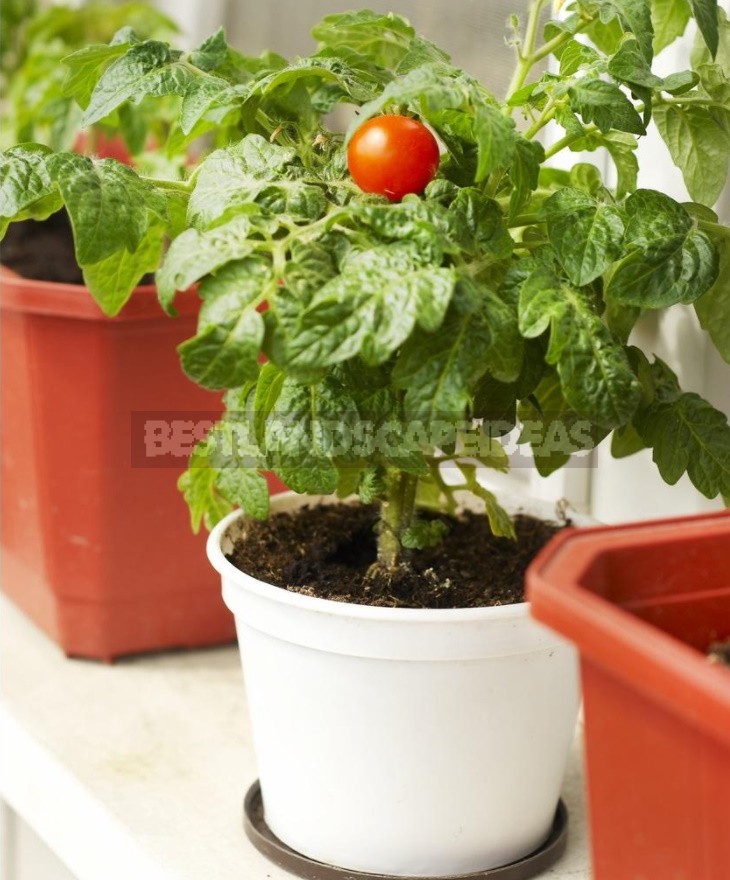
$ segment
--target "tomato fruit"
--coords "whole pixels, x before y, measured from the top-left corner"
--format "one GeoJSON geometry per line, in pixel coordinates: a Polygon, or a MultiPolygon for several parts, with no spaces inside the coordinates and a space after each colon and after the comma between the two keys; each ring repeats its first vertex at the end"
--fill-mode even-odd
{"type": "Polygon", "coordinates": [[[398,201],[408,194],[422,192],[435,175],[439,164],[439,150],[437,141],[427,127],[417,120],[401,115],[383,115],[369,120],[356,130],[349,143],[347,152],[348,168],[353,179],[364,192],[384,195],[392,201],[398,201]]]}
{"type": "MultiPolygon", "coordinates": [[[[117,134],[109,136],[100,130],[96,130],[92,154],[101,159],[111,158],[129,166],[133,165],[133,160],[121,135],[117,134]]],[[[73,145],[73,151],[87,156],[91,148],[91,141],[88,131],[80,131],[76,138],[73,145]]]]}

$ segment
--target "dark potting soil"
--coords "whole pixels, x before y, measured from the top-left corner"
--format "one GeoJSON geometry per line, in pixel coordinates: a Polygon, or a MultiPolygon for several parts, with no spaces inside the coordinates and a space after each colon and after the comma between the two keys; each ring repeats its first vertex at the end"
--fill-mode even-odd
{"type": "Polygon", "coordinates": [[[238,568],[261,580],[305,595],[358,604],[389,607],[432,608],[462,608],[510,604],[524,601],[524,572],[539,550],[560,527],[528,516],[516,516],[517,542],[492,535],[486,517],[470,513],[457,517],[439,517],[450,527],[446,540],[437,547],[415,552],[392,573],[373,566],[376,559],[376,508],[372,506],[327,505],[302,508],[295,512],[277,514],[263,522],[247,521],[228,558],[238,568]]]}
{"type": "Polygon", "coordinates": [[[61,211],[42,221],[27,220],[10,224],[0,249],[0,257],[4,265],[26,278],[66,283],[83,284],[83,277],[75,258],[73,240],[69,218],[65,211],[61,211]]]}
{"type": "MultiPolygon", "coordinates": [[[[42,221],[26,220],[10,224],[0,247],[0,259],[3,264],[25,278],[72,284],[83,284],[83,276],[75,257],[73,237],[69,217],[64,209],[42,221]]],[[[151,283],[154,278],[150,275],[142,279],[141,283],[151,283]]]]}
{"type": "Polygon", "coordinates": [[[724,666],[730,669],[730,638],[724,641],[712,643],[708,648],[707,655],[710,662],[724,666]]]}

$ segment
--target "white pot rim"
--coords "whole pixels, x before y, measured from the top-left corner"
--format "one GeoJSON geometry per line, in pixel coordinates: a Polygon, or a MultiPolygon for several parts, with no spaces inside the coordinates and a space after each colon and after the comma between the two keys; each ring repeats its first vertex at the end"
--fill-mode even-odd
{"type": "MultiPolygon", "coordinates": [[[[207,540],[207,555],[212,566],[224,579],[228,587],[240,588],[269,601],[273,600],[283,605],[334,617],[343,617],[372,621],[412,623],[444,623],[473,622],[485,620],[506,621],[522,619],[529,614],[529,603],[525,601],[506,605],[469,608],[450,608],[446,609],[386,607],[346,602],[309,596],[267,583],[239,569],[226,558],[221,547],[222,540],[231,525],[245,515],[239,508],[224,517],[212,530],[207,540]]],[[[528,515],[548,517],[544,514],[550,506],[545,502],[531,500],[528,504],[519,505],[528,515]]],[[[311,502],[318,503],[326,499],[319,496],[298,496],[292,491],[275,496],[274,500],[281,499],[301,498],[303,503],[311,502]]]]}

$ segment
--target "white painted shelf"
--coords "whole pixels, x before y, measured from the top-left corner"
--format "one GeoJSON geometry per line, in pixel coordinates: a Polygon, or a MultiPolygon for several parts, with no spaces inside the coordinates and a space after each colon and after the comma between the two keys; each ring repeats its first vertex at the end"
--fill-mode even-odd
{"type": "MultiPolygon", "coordinates": [[[[267,862],[245,839],[241,822],[243,793],[256,775],[237,651],[234,647],[136,658],[110,666],[68,659],[4,598],[0,602],[0,660],[2,664],[2,691],[0,703],[0,798],[19,814],[79,880],[202,880],[286,880],[291,876],[267,862]]],[[[540,876],[554,880],[589,880],[579,747],[576,743],[563,796],[570,812],[569,850],[559,864],[540,876]]]]}

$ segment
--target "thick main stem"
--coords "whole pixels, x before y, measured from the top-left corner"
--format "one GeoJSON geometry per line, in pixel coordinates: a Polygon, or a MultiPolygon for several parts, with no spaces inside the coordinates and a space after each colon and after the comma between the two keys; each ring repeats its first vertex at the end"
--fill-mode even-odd
{"type": "Polygon", "coordinates": [[[398,564],[402,551],[401,537],[404,531],[412,524],[415,512],[415,505],[418,477],[395,470],[388,472],[386,480],[387,488],[386,497],[381,506],[381,520],[378,541],[378,563],[385,568],[393,568],[398,564]]]}

